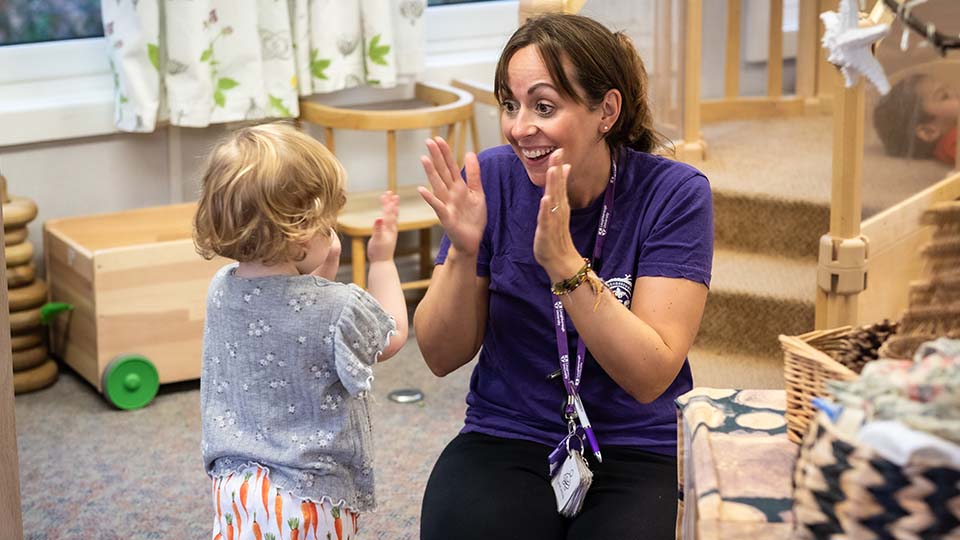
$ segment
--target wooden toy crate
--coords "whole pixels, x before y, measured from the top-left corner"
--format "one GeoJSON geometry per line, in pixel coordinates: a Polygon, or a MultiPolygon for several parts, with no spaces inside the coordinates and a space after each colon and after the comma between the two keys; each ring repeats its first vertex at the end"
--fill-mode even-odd
{"type": "Polygon", "coordinates": [[[70,303],[75,309],[51,323],[51,341],[54,351],[113,404],[125,409],[141,407],[153,399],[158,384],[200,378],[201,350],[207,287],[214,273],[228,261],[224,259],[205,260],[195,251],[192,239],[192,221],[196,204],[188,203],[103,214],[50,220],[44,224],[44,252],[50,301],[70,303]]]}

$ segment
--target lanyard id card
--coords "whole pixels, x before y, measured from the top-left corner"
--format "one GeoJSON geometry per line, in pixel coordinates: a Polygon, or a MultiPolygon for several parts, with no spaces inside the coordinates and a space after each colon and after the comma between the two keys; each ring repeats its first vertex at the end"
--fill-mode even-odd
{"type": "MultiPolygon", "coordinates": [[[[578,393],[581,379],[586,348],[582,339],[578,339],[574,371],[571,375],[570,359],[563,305],[559,298],[554,294],[553,302],[560,368],[567,399],[563,410],[570,430],[548,457],[551,484],[555,494],[559,513],[566,517],[573,517],[579,513],[593,479],[593,474],[583,456],[585,438],[596,458],[600,461],[600,449],[578,393]],[[577,427],[576,419],[581,423],[577,427]]],[[[599,261],[608,226],[612,215],[617,167],[614,160],[611,177],[607,185],[593,253],[593,261],[599,261]]]]}

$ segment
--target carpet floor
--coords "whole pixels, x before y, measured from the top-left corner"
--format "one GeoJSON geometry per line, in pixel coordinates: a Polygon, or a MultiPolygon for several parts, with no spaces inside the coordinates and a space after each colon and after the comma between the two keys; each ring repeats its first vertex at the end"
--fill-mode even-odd
{"type": "MultiPolygon", "coordinates": [[[[15,403],[24,535],[29,540],[209,539],[212,517],[209,482],[203,470],[200,449],[199,381],[164,385],[155,400],[146,408],[127,412],[115,410],[98,395],[92,386],[68,369],[61,372],[58,382],[48,389],[16,397],[15,403]]],[[[399,355],[376,367],[372,408],[376,447],[375,462],[379,511],[362,515],[360,540],[417,540],[420,505],[425,482],[440,451],[462,426],[471,364],[440,380],[428,371],[412,337],[399,355]],[[425,394],[425,399],[415,404],[399,404],[387,399],[388,392],[403,388],[418,388],[425,394]]]]}

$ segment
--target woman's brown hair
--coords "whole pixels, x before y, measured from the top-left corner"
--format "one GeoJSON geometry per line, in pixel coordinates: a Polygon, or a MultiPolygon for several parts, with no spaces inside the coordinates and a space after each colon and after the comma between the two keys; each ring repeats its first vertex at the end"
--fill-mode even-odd
{"type": "Polygon", "coordinates": [[[647,75],[643,62],[630,39],[621,32],[613,33],[598,22],[583,16],[560,14],[547,14],[529,19],[512,35],[501,54],[495,71],[494,90],[499,103],[513,98],[509,88],[508,64],[517,51],[531,45],[535,46],[558,89],[564,96],[592,109],[598,106],[609,90],[617,89],[622,97],[621,112],[616,122],[604,136],[611,150],[623,145],[645,153],[666,149],[665,139],[653,128],[653,118],[647,96],[647,75]],[[565,58],[573,67],[573,73],[567,73],[562,66],[565,58]],[[584,96],[577,92],[570,76],[575,78],[576,85],[583,89],[584,96]]]}
{"type": "Polygon", "coordinates": [[[198,252],[207,259],[217,255],[243,262],[256,261],[271,264],[292,260],[301,260],[306,254],[300,244],[309,240],[318,232],[329,230],[335,223],[336,215],[345,203],[345,172],[333,154],[318,141],[287,123],[272,123],[238,129],[225,138],[211,152],[202,180],[201,193],[194,221],[194,239],[198,252]]]}

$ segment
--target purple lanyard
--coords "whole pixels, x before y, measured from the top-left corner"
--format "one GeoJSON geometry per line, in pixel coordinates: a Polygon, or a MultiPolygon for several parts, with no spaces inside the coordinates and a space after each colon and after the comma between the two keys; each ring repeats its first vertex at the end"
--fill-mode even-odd
{"type": "MultiPolygon", "coordinates": [[[[555,323],[558,351],[562,377],[569,398],[564,412],[570,417],[574,414],[574,400],[580,387],[585,351],[585,345],[582,338],[578,336],[575,375],[571,379],[568,342],[565,321],[565,311],[558,295],[552,295],[555,314],[555,323]]],[[[591,262],[592,266],[601,259],[602,248],[614,207],[614,195],[617,172],[617,166],[614,158],[611,175],[605,191],[603,205],[591,262]]]]}

